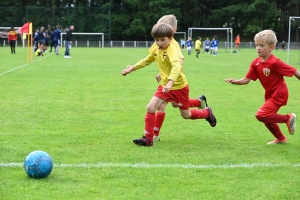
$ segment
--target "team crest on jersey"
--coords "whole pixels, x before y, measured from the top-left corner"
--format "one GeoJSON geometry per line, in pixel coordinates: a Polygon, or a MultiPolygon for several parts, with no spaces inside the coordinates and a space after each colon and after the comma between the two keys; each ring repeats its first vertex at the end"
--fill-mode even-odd
{"type": "Polygon", "coordinates": [[[265,76],[269,76],[270,74],[270,69],[266,68],[263,68],[263,72],[265,76]]]}
{"type": "Polygon", "coordinates": [[[167,52],[164,52],[163,57],[163,59],[166,59],[167,57],[167,52]]]}

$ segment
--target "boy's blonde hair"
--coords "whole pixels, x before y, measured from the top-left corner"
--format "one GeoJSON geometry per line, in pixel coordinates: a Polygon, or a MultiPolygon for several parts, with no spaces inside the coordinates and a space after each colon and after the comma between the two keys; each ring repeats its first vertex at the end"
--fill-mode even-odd
{"type": "Polygon", "coordinates": [[[168,24],[164,23],[157,23],[159,24],[155,24],[152,29],[151,34],[154,39],[157,38],[167,37],[170,38],[174,36],[174,31],[172,27],[168,24]]]}
{"type": "Polygon", "coordinates": [[[177,20],[175,16],[176,15],[169,14],[171,15],[165,15],[158,20],[157,23],[157,24],[161,23],[165,23],[170,25],[173,29],[177,29],[177,20]]]}
{"type": "Polygon", "coordinates": [[[269,45],[275,45],[277,41],[277,38],[275,33],[271,30],[264,30],[260,32],[255,35],[254,40],[255,42],[260,41],[265,43],[269,45]]]}

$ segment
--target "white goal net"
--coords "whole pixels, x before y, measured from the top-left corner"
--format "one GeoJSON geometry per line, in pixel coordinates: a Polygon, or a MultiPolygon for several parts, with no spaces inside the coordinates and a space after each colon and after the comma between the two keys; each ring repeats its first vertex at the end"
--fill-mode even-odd
{"type": "MultiPolygon", "coordinates": [[[[104,47],[104,33],[87,33],[73,32],[72,35],[72,47],[104,47]]],[[[64,46],[65,46],[64,40],[65,38],[66,33],[64,32],[62,33],[61,34],[61,45],[64,46]]]]}
{"type": "MultiPolygon", "coordinates": [[[[224,52],[233,52],[233,33],[232,28],[205,28],[192,27],[188,28],[188,37],[191,37],[193,41],[197,40],[195,38],[199,36],[201,37],[202,44],[204,44],[204,42],[208,37],[212,42],[212,38],[215,36],[217,36],[219,42],[219,46],[218,47],[219,51],[218,52],[222,51],[222,49],[226,51],[224,52]]],[[[202,47],[204,46],[202,45],[201,45],[202,47]]]]}

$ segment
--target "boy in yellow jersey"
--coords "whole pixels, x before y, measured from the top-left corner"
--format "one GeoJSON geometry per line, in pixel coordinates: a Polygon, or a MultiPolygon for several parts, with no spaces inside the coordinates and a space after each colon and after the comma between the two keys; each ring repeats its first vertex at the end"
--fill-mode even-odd
{"type": "Polygon", "coordinates": [[[200,53],[201,45],[201,37],[198,36],[196,42],[195,47],[196,55],[197,59],[200,53]]]}
{"type": "MultiPolygon", "coordinates": [[[[173,40],[174,32],[171,26],[165,23],[161,23],[153,26],[151,34],[155,40],[157,47],[152,48],[148,56],[137,63],[133,66],[128,65],[122,72],[122,75],[125,76],[133,71],[143,68],[155,61],[157,63],[160,73],[162,84],[158,86],[157,90],[147,106],[147,112],[145,118],[145,126],[143,138],[134,139],[133,141],[136,145],[147,146],[153,146],[153,141],[155,121],[155,113],[159,106],[169,101],[174,101],[178,105],[181,115],[185,119],[206,119],[213,128],[216,124],[216,119],[210,107],[207,107],[203,110],[189,110],[189,87],[180,62],[178,50],[171,42],[173,40]]],[[[200,103],[200,101],[196,99],[200,103]]]]}
{"type": "MultiPolygon", "coordinates": [[[[169,102],[165,102],[161,105],[160,105],[157,111],[155,116],[154,137],[154,141],[160,141],[160,135],[159,137],[161,127],[162,127],[165,117],[165,109],[168,103],[169,102]]],[[[165,23],[170,25],[175,33],[177,30],[177,20],[175,15],[169,14],[171,15],[165,15],[158,20],[157,23],[165,23]]],[[[195,99],[191,99],[190,107],[199,107],[199,108],[204,109],[207,105],[206,100],[206,96],[202,95],[197,99],[199,100],[195,101],[195,99]],[[200,105],[198,106],[198,102],[197,101],[200,101],[200,105]]],[[[177,41],[173,38],[170,43],[175,46],[178,51],[181,66],[183,64],[184,57],[181,51],[180,47],[177,41]]],[[[155,42],[150,48],[149,51],[150,53],[155,47],[156,49],[157,45],[155,42]]],[[[159,73],[156,77],[157,82],[159,83],[161,79],[160,75],[159,73]]],[[[172,106],[176,108],[179,106],[176,103],[171,101],[172,106]]]]}
{"type": "Polygon", "coordinates": [[[43,52],[44,52],[42,44],[41,46],[40,44],[38,48],[35,52],[36,56],[43,56],[43,52]]]}

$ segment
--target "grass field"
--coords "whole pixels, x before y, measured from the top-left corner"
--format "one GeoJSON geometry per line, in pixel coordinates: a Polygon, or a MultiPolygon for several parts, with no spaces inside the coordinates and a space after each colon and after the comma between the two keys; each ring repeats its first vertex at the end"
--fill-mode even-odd
{"type": "MultiPolygon", "coordinates": [[[[217,126],[213,128],[204,120],[183,120],[178,110],[168,105],[165,122],[161,131],[161,142],[155,142],[154,147],[140,147],[133,144],[132,139],[143,136],[145,108],[157,87],[155,76],[158,72],[156,63],[124,77],[120,73],[129,64],[134,64],[147,55],[147,49],[127,48],[72,48],[71,53],[73,58],[69,59],[47,52],[44,57],[35,57],[32,63],[26,65],[26,48],[16,48],[17,54],[11,55],[8,47],[1,47],[0,52],[0,181],[0,199],[133,199],[262,199],[300,199],[299,179],[300,173],[300,137],[299,131],[292,136],[288,135],[285,124],[279,124],[288,139],[288,143],[283,145],[265,145],[274,138],[263,124],[257,121],[254,115],[264,100],[264,91],[258,81],[243,86],[231,85],[224,82],[225,78],[240,78],[245,75],[251,62],[256,56],[255,50],[242,49],[239,54],[219,53],[217,57],[201,53],[197,60],[195,53],[189,57],[184,49],[184,70],[190,85],[190,97],[197,97],[204,93],[218,120],[217,126]],[[27,154],[35,150],[43,150],[50,154],[54,162],[54,167],[50,176],[44,179],[30,179],[23,170],[23,162],[27,154]]],[[[283,114],[293,112],[300,116],[299,80],[294,77],[286,79],[290,92],[289,103],[278,112],[283,114]]],[[[276,51],[275,55],[286,61],[286,52],[276,51]]],[[[299,51],[291,52],[291,56],[298,56],[299,51]]]]}

